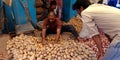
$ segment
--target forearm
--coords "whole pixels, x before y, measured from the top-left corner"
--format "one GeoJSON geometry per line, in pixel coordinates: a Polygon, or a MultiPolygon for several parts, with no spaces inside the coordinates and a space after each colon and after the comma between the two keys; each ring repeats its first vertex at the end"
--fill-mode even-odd
{"type": "Polygon", "coordinates": [[[57,31],[56,38],[54,39],[59,40],[60,36],[61,29],[57,29],[57,31]]]}
{"type": "Polygon", "coordinates": [[[101,55],[103,54],[102,43],[102,42],[99,35],[95,35],[93,38],[93,39],[96,44],[99,51],[101,55]]]}
{"type": "Polygon", "coordinates": [[[42,40],[45,40],[46,33],[46,29],[42,29],[42,40]]]}

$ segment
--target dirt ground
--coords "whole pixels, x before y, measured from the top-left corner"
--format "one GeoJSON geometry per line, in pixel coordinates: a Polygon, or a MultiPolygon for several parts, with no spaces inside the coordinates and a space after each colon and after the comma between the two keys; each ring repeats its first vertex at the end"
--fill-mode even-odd
{"type": "Polygon", "coordinates": [[[0,60],[7,60],[7,56],[6,45],[7,40],[11,39],[9,38],[11,37],[7,34],[3,34],[1,35],[0,36],[0,60]]]}

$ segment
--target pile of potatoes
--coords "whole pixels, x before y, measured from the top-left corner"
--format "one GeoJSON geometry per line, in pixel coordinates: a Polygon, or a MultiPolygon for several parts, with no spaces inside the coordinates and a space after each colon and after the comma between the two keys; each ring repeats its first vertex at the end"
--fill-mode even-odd
{"type": "Polygon", "coordinates": [[[10,39],[7,43],[7,50],[9,58],[9,60],[97,60],[95,52],[89,47],[83,43],[74,42],[76,41],[75,40],[70,38],[70,36],[68,39],[68,36],[62,35],[59,41],[57,42],[59,43],[50,43],[49,41],[53,41],[54,42],[54,38],[52,38],[56,35],[51,35],[47,36],[47,39],[46,39],[48,42],[44,45],[43,46],[41,37],[37,37],[29,36],[22,34],[19,36],[17,36],[11,40],[10,39]],[[65,37],[67,38],[64,38],[65,37]]]}

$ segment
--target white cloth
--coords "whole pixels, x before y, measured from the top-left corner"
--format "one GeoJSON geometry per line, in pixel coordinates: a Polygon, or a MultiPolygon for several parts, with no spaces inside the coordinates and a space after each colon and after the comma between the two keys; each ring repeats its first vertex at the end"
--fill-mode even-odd
{"type": "Polygon", "coordinates": [[[98,3],[99,0],[90,0],[91,3],[98,3]]]}
{"type": "Polygon", "coordinates": [[[56,6],[55,10],[54,8],[54,13],[57,15],[59,16],[57,18],[61,19],[61,15],[62,11],[59,6],[56,6]]]}
{"type": "MultiPolygon", "coordinates": [[[[87,22],[83,22],[82,28],[82,29],[79,35],[81,36],[79,37],[86,38],[92,38],[92,36],[99,34],[98,30],[94,23],[90,24],[86,23],[87,22]],[[91,27],[88,26],[90,25],[91,27]]],[[[81,15],[77,15],[78,18],[82,19],[82,21],[85,21],[79,16],[81,15]]]]}
{"type": "Polygon", "coordinates": [[[57,14],[58,6],[56,6],[55,10],[54,8],[54,13],[57,14]]]}
{"type": "Polygon", "coordinates": [[[120,9],[120,0],[118,0],[117,3],[116,7],[119,7],[120,9]]]}
{"type": "Polygon", "coordinates": [[[113,39],[113,40],[110,45],[111,46],[115,46],[119,41],[120,43],[120,34],[118,33],[113,39]]]}
{"type": "Polygon", "coordinates": [[[109,0],[103,0],[103,4],[106,4],[107,5],[109,0]]]}
{"type": "Polygon", "coordinates": [[[91,5],[83,11],[81,13],[82,18],[81,18],[83,22],[83,28],[81,32],[80,33],[80,37],[86,37],[90,38],[94,36],[95,35],[99,34],[97,27],[98,27],[103,30],[104,33],[108,34],[111,38],[116,34],[120,32],[120,9],[119,9],[105,5],[101,4],[95,4],[91,5]]]}

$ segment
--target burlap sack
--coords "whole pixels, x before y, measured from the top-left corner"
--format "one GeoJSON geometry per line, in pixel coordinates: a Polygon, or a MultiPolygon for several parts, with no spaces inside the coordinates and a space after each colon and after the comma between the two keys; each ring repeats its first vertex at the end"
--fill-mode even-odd
{"type": "Polygon", "coordinates": [[[82,28],[82,20],[77,17],[73,17],[73,19],[72,17],[68,23],[74,26],[78,33],[80,33],[80,32],[82,28]]]}

